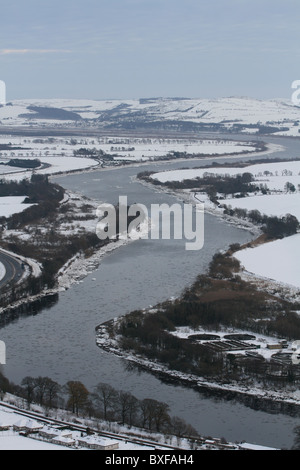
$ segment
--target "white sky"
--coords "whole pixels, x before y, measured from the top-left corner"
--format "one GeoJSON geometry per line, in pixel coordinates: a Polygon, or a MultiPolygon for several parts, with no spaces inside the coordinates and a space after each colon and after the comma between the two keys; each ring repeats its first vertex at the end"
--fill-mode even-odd
{"type": "Polygon", "coordinates": [[[172,97],[193,97],[197,98],[231,96],[248,96],[256,98],[289,98],[291,94],[291,82],[300,78],[299,65],[299,45],[300,33],[299,24],[300,0],[66,0],[11,0],[1,4],[0,55],[0,78],[7,83],[7,100],[27,98],[83,98],[98,99],[117,98],[126,99],[157,96],[172,97]]]}

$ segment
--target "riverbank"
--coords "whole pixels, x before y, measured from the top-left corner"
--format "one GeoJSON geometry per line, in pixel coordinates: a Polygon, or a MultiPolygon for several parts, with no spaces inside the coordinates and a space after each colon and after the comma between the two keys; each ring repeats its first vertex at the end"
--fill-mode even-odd
{"type": "MultiPolygon", "coordinates": [[[[96,341],[98,346],[106,351],[117,355],[141,368],[167,380],[185,384],[198,390],[204,391],[212,395],[222,396],[230,400],[236,399],[259,409],[266,409],[298,416],[300,412],[300,395],[295,387],[287,387],[278,391],[266,386],[260,387],[258,381],[245,385],[235,382],[222,381],[220,382],[208,381],[201,377],[172,370],[156,360],[152,361],[132,351],[126,351],[120,345],[121,337],[115,336],[116,327],[123,319],[119,317],[96,327],[96,341]]],[[[237,273],[243,280],[254,285],[259,290],[284,301],[296,303],[300,301],[299,291],[291,286],[275,282],[270,279],[263,279],[242,269],[237,273]]],[[[251,232],[257,236],[253,241],[244,246],[240,246],[238,250],[263,245],[267,240],[262,231],[257,225],[243,219],[226,215],[210,203],[207,212],[223,220],[228,223],[251,232]]],[[[182,201],[196,204],[204,201],[200,200],[188,191],[166,189],[141,180],[137,180],[142,184],[158,192],[171,195],[182,201]]],[[[143,316],[151,312],[145,309],[143,316]]]]}
{"type": "Polygon", "coordinates": [[[269,235],[264,242],[270,244],[263,249],[253,251],[244,246],[239,249],[246,249],[247,253],[241,253],[238,257],[245,261],[244,276],[256,278],[265,285],[268,278],[272,285],[276,284],[286,291],[290,287],[292,293],[291,298],[295,299],[300,296],[297,268],[291,269],[295,261],[294,253],[297,251],[296,242],[291,235],[296,235],[299,230],[295,225],[299,219],[299,189],[299,158],[290,160],[280,159],[260,162],[260,160],[237,165],[232,163],[225,165],[214,164],[216,166],[158,172],[154,174],[146,172],[139,175],[139,181],[148,187],[162,193],[171,194],[186,203],[197,205],[202,203],[205,207],[205,212],[221,219],[227,223],[248,231],[257,237],[266,229],[269,235]],[[239,192],[230,196],[226,185],[233,184],[234,180],[241,176],[243,170],[246,177],[252,175],[252,181],[239,192]],[[284,260],[287,265],[276,268],[274,260],[278,258],[279,244],[285,251],[284,260]],[[260,261],[260,257],[255,252],[263,253],[268,252],[273,261],[270,265],[265,258],[264,266],[260,261]],[[286,229],[290,221],[294,224],[293,230],[286,229]],[[218,192],[217,188],[222,186],[223,181],[225,192],[218,192]],[[207,195],[209,191],[217,194],[212,198],[207,195]],[[284,243],[278,240],[286,236],[284,243]],[[255,256],[258,262],[253,262],[255,256]]]}
{"type": "MultiPolygon", "coordinates": [[[[103,252],[101,249],[101,253],[97,252],[95,255],[85,259],[82,255],[80,256],[77,255],[70,260],[68,262],[61,270],[60,275],[58,290],[55,290],[55,293],[62,291],[69,288],[73,283],[81,282],[84,277],[89,273],[90,273],[97,268],[99,261],[101,262],[102,257],[106,255],[106,246],[103,252]]],[[[108,253],[111,251],[110,248],[115,249],[121,246],[129,241],[122,241],[119,243],[114,242],[113,246],[108,247],[108,253]]],[[[54,293],[53,289],[52,291],[48,291],[44,293],[45,295],[54,293]]]]}
{"type": "MultiPolygon", "coordinates": [[[[88,260],[84,260],[81,255],[76,255],[73,259],[69,261],[64,269],[59,274],[59,289],[62,290],[69,287],[74,283],[81,281],[83,277],[98,267],[103,256],[96,253],[88,260]]],[[[220,218],[229,224],[248,231],[257,237],[261,233],[257,226],[255,225],[234,217],[227,216],[214,208],[213,204],[208,204],[208,198],[206,198],[206,205],[205,209],[207,213],[220,218]]],[[[253,157],[271,154],[277,151],[283,151],[284,147],[280,145],[268,144],[268,149],[260,152],[251,152],[244,154],[210,156],[203,157],[202,161],[213,161],[217,158],[226,156],[235,159],[244,159],[250,156],[253,157]]],[[[96,173],[117,170],[130,167],[134,168],[149,165],[149,161],[141,162],[121,164],[114,166],[94,167],[83,170],[78,170],[78,174],[96,173]]],[[[169,194],[184,202],[191,202],[197,204],[196,194],[192,200],[191,196],[183,191],[175,191],[160,189],[133,176],[132,181],[142,184],[156,191],[169,194]]],[[[183,162],[195,160],[192,156],[190,159],[183,158],[167,160],[171,162],[183,162]]],[[[129,242],[125,240],[114,243],[113,250],[129,242]]],[[[158,160],[152,163],[156,166],[166,164],[166,160],[158,160]]],[[[67,172],[52,176],[56,179],[66,176],[71,173],[67,172]]],[[[72,174],[77,172],[73,169],[72,174]]],[[[106,249],[104,249],[104,256],[106,253],[106,249]]],[[[107,254],[112,250],[108,249],[107,254]]]]}
{"type": "MultiPolygon", "coordinates": [[[[52,296],[71,287],[72,284],[79,282],[91,272],[96,269],[104,256],[131,240],[112,240],[100,242],[95,234],[98,220],[97,211],[100,202],[92,200],[72,191],[64,191],[64,196],[47,216],[40,210],[32,221],[28,215],[28,222],[8,219],[6,228],[1,232],[1,251],[9,255],[18,261],[23,268],[16,280],[14,286],[19,288],[17,295],[11,296],[10,302],[1,306],[0,313],[21,309],[23,304],[29,305],[38,303],[43,298],[52,296]],[[48,274],[48,269],[51,273],[51,278],[48,274]],[[15,251],[11,248],[16,245],[15,251]]],[[[3,288],[7,294],[12,290],[9,284],[3,288]]]]}
{"type": "MultiPolygon", "coordinates": [[[[21,316],[17,321],[6,323],[1,330],[1,338],[6,344],[9,357],[4,373],[13,381],[18,384],[24,376],[49,376],[61,383],[77,378],[92,388],[99,378],[117,388],[122,382],[127,391],[135,393],[141,398],[145,398],[150,389],[152,398],[168,403],[173,415],[179,415],[194,426],[202,435],[225,437],[233,442],[242,440],[278,447],[290,448],[293,443],[293,430],[298,420],[281,414],[277,416],[254,411],[238,403],[199,394],[190,387],[184,387],[162,381],[150,373],[137,371],[122,359],[101,350],[95,343],[95,326],[107,320],[120,316],[126,312],[156,304],[166,299],[179,296],[184,288],[192,284],[199,272],[206,272],[206,267],[216,250],[224,249],[232,242],[245,243],[251,238],[246,230],[238,230],[209,215],[206,221],[206,228],[214,236],[206,239],[205,248],[198,253],[188,253],[183,250],[182,243],[138,241],[116,251],[107,257],[96,271],[79,284],[60,294],[57,302],[27,316],[21,316]]],[[[149,191],[140,184],[131,184],[130,179],[139,169],[123,169],[105,172],[101,181],[92,174],[58,180],[58,184],[92,198],[115,201],[119,193],[128,194],[129,200],[147,204],[166,202],[170,204],[177,201],[170,197],[164,197],[149,191]]]]}
{"type": "MultiPolygon", "coordinates": [[[[85,277],[97,269],[103,258],[105,256],[119,248],[135,240],[126,239],[126,240],[111,241],[108,245],[101,248],[99,252],[98,249],[87,258],[80,252],[71,258],[59,271],[57,277],[57,286],[55,289],[45,290],[38,295],[30,298],[30,301],[35,301],[44,296],[52,295],[70,288],[73,284],[82,282],[85,277]]],[[[103,168],[95,167],[84,169],[68,171],[53,175],[51,175],[51,179],[59,179],[68,175],[81,174],[119,170],[125,167],[138,167],[149,164],[149,162],[137,162],[124,165],[108,166],[103,168]]],[[[250,225],[242,224],[237,219],[233,221],[233,218],[224,218],[227,222],[232,224],[239,228],[243,228],[256,234],[255,227],[250,225]]],[[[277,145],[268,145],[268,150],[253,153],[253,155],[264,155],[278,150],[282,150],[282,147],[277,145]]],[[[187,200],[182,193],[168,192],[178,199],[182,199],[187,200]]],[[[250,153],[235,155],[231,158],[246,158],[250,153]]],[[[93,204],[96,212],[99,202],[95,201],[87,201],[93,204]]],[[[154,161],[155,165],[165,164],[166,160],[154,161]]],[[[173,159],[171,162],[188,161],[184,159],[173,159]]],[[[202,160],[212,160],[217,157],[206,157],[202,160]]],[[[220,215],[212,210],[212,215],[220,215]]],[[[77,199],[81,198],[80,194],[76,194],[77,199]]],[[[96,219],[93,227],[96,229],[96,219]]],[[[132,181],[138,181],[134,177],[132,181]]],[[[20,306],[19,302],[14,306],[20,306]]],[[[220,154],[217,158],[224,156],[220,154]]],[[[69,197],[67,195],[65,203],[69,197]]],[[[139,184],[142,182],[138,180],[139,184]]]]}
{"type": "Polygon", "coordinates": [[[293,416],[300,416],[300,393],[298,389],[293,392],[286,391],[267,390],[264,388],[260,388],[256,382],[244,386],[238,383],[233,383],[210,381],[204,378],[169,369],[165,366],[157,361],[153,362],[147,359],[133,353],[124,351],[118,344],[118,340],[113,338],[111,332],[114,328],[120,319],[114,319],[96,327],[97,345],[105,351],[118,356],[131,363],[138,368],[150,372],[165,381],[185,385],[208,395],[223,398],[227,400],[237,400],[246,405],[263,411],[283,413],[293,416]]]}
{"type": "Polygon", "coordinates": [[[166,163],[183,163],[197,161],[202,162],[210,161],[214,162],[222,158],[229,158],[235,160],[243,160],[247,158],[266,156],[276,152],[283,152],[285,149],[281,144],[273,144],[267,143],[267,150],[251,151],[243,153],[228,153],[209,156],[205,155],[195,156],[190,155],[185,158],[179,157],[168,158],[164,159],[162,158],[152,161],[148,160],[132,162],[126,161],[118,161],[118,163],[110,164],[96,165],[86,169],[73,169],[70,171],[63,171],[51,175],[52,178],[58,178],[78,174],[84,174],[117,170],[124,168],[142,168],[149,165],[158,166],[166,165],[166,163]]]}

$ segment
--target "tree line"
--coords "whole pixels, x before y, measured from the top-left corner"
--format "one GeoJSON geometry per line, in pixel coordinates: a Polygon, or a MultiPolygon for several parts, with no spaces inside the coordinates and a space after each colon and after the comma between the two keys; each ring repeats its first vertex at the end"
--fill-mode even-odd
{"type": "MultiPolygon", "coordinates": [[[[8,217],[0,217],[0,224],[2,224],[2,230],[22,230],[29,233],[29,226],[31,236],[25,240],[13,234],[1,238],[2,246],[8,250],[24,257],[32,258],[39,262],[42,267],[42,275],[38,278],[31,276],[18,286],[7,286],[7,292],[1,296],[0,303],[4,308],[24,294],[35,295],[45,287],[51,288],[55,286],[58,271],[69,259],[79,252],[85,253],[105,245],[108,241],[101,241],[94,232],[72,232],[67,235],[60,231],[60,221],[73,223],[74,218],[79,221],[79,216],[73,214],[73,210],[70,204],[61,204],[64,197],[65,191],[62,187],[49,181],[47,176],[41,175],[32,175],[31,180],[23,180],[19,182],[0,180],[0,196],[26,196],[24,203],[25,210],[8,217]],[[26,207],[26,203],[31,205],[26,207]]],[[[80,215],[81,219],[92,218],[91,211],[93,207],[86,204],[81,208],[86,214],[80,215]]]]}
{"type": "MultiPolygon", "coordinates": [[[[150,177],[153,172],[140,172],[137,177],[153,184],[165,186],[175,190],[182,189],[191,189],[206,192],[212,202],[216,204],[219,208],[223,208],[223,214],[231,216],[235,216],[239,218],[246,219],[257,225],[261,225],[263,231],[269,239],[276,238],[281,238],[296,234],[299,228],[299,222],[297,218],[290,213],[280,217],[261,214],[259,210],[248,210],[241,208],[233,208],[224,203],[220,203],[217,197],[218,193],[226,196],[230,195],[241,198],[245,197],[248,193],[252,193],[260,191],[264,194],[268,193],[268,188],[262,184],[254,184],[255,179],[250,172],[246,172],[232,176],[228,174],[220,175],[208,171],[204,172],[202,177],[180,181],[168,181],[163,183],[150,177]]],[[[289,192],[293,192],[297,189],[288,181],[285,185],[285,191],[289,192]]]]}
{"type": "Polygon", "coordinates": [[[262,213],[256,209],[247,211],[246,209],[240,208],[232,208],[225,205],[221,205],[224,209],[224,214],[237,217],[243,219],[248,220],[253,223],[262,227],[262,231],[266,234],[269,239],[276,238],[281,238],[289,236],[296,234],[299,228],[299,221],[295,216],[291,214],[287,214],[284,216],[279,217],[277,216],[268,216],[262,213]]]}
{"type": "Polygon", "coordinates": [[[34,403],[47,409],[65,409],[78,416],[87,416],[111,422],[118,422],[119,424],[138,427],[154,432],[169,433],[181,437],[198,437],[197,431],[182,419],[176,416],[171,416],[169,407],[166,403],[158,401],[152,398],[139,399],[129,392],[118,390],[108,384],[99,382],[90,392],[82,382],[69,380],[66,384],[62,385],[48,377],[35,377],[27,376],[23,378],[20,385],[16,385],[10,382],[4,375],[0,373],[0,398],[3,399],[6,392],[13,394],[24,399],[29,409],[34,403]]]}
{"type": "Polygon", "coordinates": [[[226,195],[230,194],[260,191],[260,185],[253,185],[254,178],[252,174],[248,172],[231,176],[229,174],[219,175],[208,171],[203,173],[203,176],[192,179],[186,179],[182,181],[169,181],[162,183],[158,180],[152,179],[150,177],[153,172],[143,172],[138,174],[138,178],[148,181],[155,185],[163,185],[175,190],[182,189],[195,189],[206,192],[213,198],[218,192],[226,195]]]}

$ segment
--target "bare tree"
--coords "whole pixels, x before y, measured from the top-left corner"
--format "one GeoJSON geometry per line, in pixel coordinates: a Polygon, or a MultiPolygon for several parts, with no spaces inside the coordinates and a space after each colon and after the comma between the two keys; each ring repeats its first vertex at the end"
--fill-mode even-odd
{"type": "Polygon", "coordinates": [[[121,419],[123,424],[127,423],[131,426],[133,424],[133,420],[137,412],[138,406],[138,401],[136,397],[135,397],[130,393],[122,391],[118,393],[118,404],[119,406],[121,419]]]}
{"type": "Polygon", "coordinates": [[[46,397],[46,403],[49,408],[53,407],[55,401],[58,397],[59,392],[61,388],[59,384],[48,377],[46,377],[45,380],[45,385],[46,391],[45,389],[46,397]]]}
{"type": "Polygon", "coordinates": [[[133,425],[136,419],[137,413],[138,411],[139,401],[135,396],[131,395],[130,396],[130,397],[128,405],[129,406],[128,411],[128,419],[127,423],[131,426],[133,425]]]}
{"type": "Polygon", "coordinates": [[[29,408],[34,398],[34,391],[36,387],[36,382],[34,378],[29,376],[25,376],[27,377],[24,377],[21,383],[21,385],[25,391],[26,398],[28,406],[29,408]]]}
{"type": "Polygon", "coordinates": [[[68,394],[68,399],[67,406],[71,409],[73,413],[79,414],[79,410],[81,410],[87,405],[89,393],[85,386],[81,382],[77,381],[69,381],[66,385],[66,390],[68,394]]]}
{"type": "Polygon", "coordinates": [[[95,387],[95,391],[93,394],[93,398],[97,405],[101,407],[103,412],[103,416],[106,421],[108,418],[108,412],[114,408],[117,398],[118,395],[116,390],[111,386],[108,384],[100,383],[95,387]]]}
{"type": "Polygon", "coordinates": [[[166,403],[161,402],[151,399],[143,399],[140,405],[142,417],[143,427],[147,426],[149,430],[152,430],[155,424],[156,431],[160,432],[165,425],[169,424],[170,420],[170,417],[168,413],[169,407],[166,403]]]}
{"type": "Polygon", "coordinates": [[[189,424],[179,417],[176,416],[171,418],[170,425],[170,431],[174,434],[179,437],[187,437],[189,438],[194,437],[199,437],[199,435],[195,428],[189,424]]]}
{"type": "Polygon", "coordinates": [[[44,404],[44,398],[46,393],[47,385],[47,378],[39,376],[40,377],[38,377],[34,379],[35,385],[35,389],[36,389],[35,393],[36,399],[41,406],[45,405],[44,404]]]}

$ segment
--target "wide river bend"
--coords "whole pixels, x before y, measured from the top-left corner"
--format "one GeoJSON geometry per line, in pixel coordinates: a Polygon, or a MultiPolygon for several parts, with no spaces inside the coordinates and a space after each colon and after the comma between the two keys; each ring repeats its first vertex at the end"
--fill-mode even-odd
{"type": "MultiPolygon", "coordinates": [[[[181,385],[166,383],[149,373],[128,367],[123,359],[102,351],[95,343],[95,327],[105,321],[135,309],[147,307],[180,294],[186,286],[190,285],[198,274],[205,272],[213,255],[217,250],[224,249],[234,242],[243,243],[253,238],[250,232],[235,227],[214,216],[205,215],[205,240],[203,249],[199,251],[186,251],[182,240],[140,240],[124,246],[104,257],[99,267],[79,284],[75,284],[68,290],[59,294],[58,302],[34,315],[22,316],[7,324],[0,331],[1,340],[5,341],[7,350],[7,365],[3,366],[3,371],[8,378],[18,384],[24,376],[48,376],[62,384],[70,380],[81,380],[90,390],[99,382],[109,383],[117,389],[131,392],[139,398],[151,398],[168,403],[172,414],[183,418],[205,436],[223,437],[230,441],[243,441],[280,448],[291,448],[295,438],[294,429],[299,423],[298,419],[281,414],[273,414],[254,410],[237,402],[205,397],[200,393],[181,385]]],[[[178,202],[174,196],[156,191],[133,180],[138,171],[199,166],[203,161],[191,160],[183,162],[170,162],[100,171],[59,177],[55,180],[64,187],[81,193],[91,198],[116,204],[120,195],[127,195],[129,204],[136,202],[148,205],[165,202],[170,203],[178,202]]],[[[285,158],[300,157],[299,139],[267,138],[272,143],[283,145],[286,150],[266,156],[285,158]]],[[[217,160],[230,161],[230,157],[217,160]]]]}

